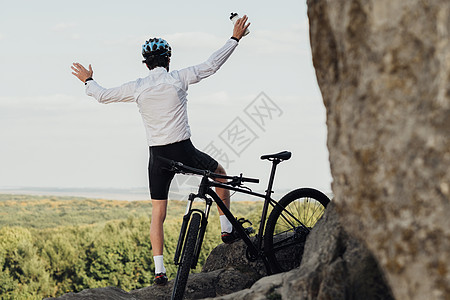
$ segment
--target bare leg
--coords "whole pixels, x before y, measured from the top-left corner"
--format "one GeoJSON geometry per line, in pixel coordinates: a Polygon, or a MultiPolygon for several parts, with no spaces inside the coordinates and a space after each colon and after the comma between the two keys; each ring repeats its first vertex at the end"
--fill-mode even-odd
{"type": "Polygon", "coordinates": [[[164,233],[163,228],[163,224],[166,217],[167,205],[167,200],[152,200],[152,213],[150,231],[150,239],[152,247],[153,256],[163,255],[164,233]]]}
{"type": "MultiPolygon", "coordinates": [[[[230,207],[230,191],[226,189],[218,188],[216,188],[216,192],[219,197],[221,198],[225,205],[229,210],[230,207]]],[[[215,169],[215,173],[223,175],[226,175],[226,172],[224,168],[219,164],[216,170],[215,169]]],[[[218,206],[218,210],[220,215],[224,215],[224,214],[220,208],[218,206]]],[[[227,181],[224,179],[215,179],[218,181],[223,182],[227,181]]]]}

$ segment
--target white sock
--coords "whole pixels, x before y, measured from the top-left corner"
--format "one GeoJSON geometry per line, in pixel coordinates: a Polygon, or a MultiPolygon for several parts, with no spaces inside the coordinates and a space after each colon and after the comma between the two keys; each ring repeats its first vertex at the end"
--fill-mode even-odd
{"type": "Polygon", "coordinates": [[[163,259],[163,255],[158,255],[153,257],[155,265],[155,274],[162,273],[166,273],[166,270],[164,266],[163,259]]]}
{"type": "Polygon", "coordinates": [[[231,233],[233,228],[232,224],[230,222],[225,215],[220,215],[220,217],[221,231],[224,232],[231,233]]]}

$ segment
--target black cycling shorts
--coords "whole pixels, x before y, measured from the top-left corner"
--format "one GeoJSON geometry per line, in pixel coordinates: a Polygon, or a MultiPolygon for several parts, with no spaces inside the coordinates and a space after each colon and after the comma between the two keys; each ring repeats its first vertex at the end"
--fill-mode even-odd
{"type": "Polygon", "coordinates": [[[149,147],[150,155],[148,169],[150,194],[152,199],[157,200],[164,200],[168,199],[168,195],[171,182],[175,174],[174,172],[167,170],[167,165],[156,158],[159,156],[176,161],[177,161],[194,168],[205,169],[215,172],[219,163],[207,154],[196,149],[189,139],[186,140],[167,145],[159,146],[153,146],[149,147]]]}

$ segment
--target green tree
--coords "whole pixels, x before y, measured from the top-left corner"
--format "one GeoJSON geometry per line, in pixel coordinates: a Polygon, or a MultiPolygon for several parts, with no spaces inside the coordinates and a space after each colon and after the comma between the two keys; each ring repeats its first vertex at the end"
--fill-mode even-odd
{"type": "Polygon", "coordinates": [[[0,285],[3,298],[7,299],[20,298],[26,299],[26,297],[36,297],[42,294],[50,294],[52,289],[52,282],[46,268],[45,262],[37,255],[37,250],[33,243],[32,235],[27,229],[14,227],[4,227],[0,229],[0,246],[2,258],[0,259],[3,274],[0,278],[1,282],[0,285]]]}

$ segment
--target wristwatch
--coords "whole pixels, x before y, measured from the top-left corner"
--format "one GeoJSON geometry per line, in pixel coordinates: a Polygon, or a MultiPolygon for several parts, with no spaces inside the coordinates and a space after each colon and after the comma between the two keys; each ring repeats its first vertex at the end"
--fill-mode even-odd
{"type": "Polygon", "coordinates": [[[87,85],[87,82],[91,80],[93,80],[93,78],[91,77],[87,78],[85,81],[85,85],[87,85]]]}

